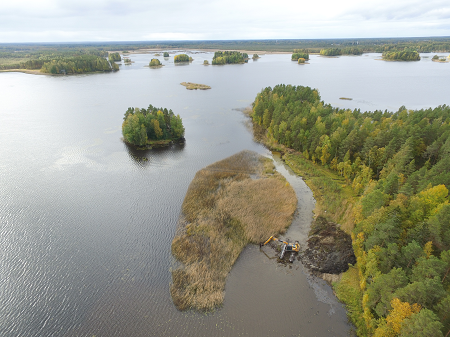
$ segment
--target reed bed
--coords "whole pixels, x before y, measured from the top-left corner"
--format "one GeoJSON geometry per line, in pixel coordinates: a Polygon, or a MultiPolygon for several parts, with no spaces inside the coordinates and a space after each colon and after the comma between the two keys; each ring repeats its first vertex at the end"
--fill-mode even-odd
{"type": "Polygon", "coordinates": [[[260,242],[275,234],[283,233],[290,224],[297,205],[296,195],[292,188],[281,175],[277,173],[271,160],[249,151],[244,151],[213,164],[197,172],[189,187],[182,206],[182,213],[172,245],[172,253],[179,263],[172,271],[172,282],[170,289],[174,304],[180,309],[212,310],[223,303],[226,277],[242,250],[247,244],[260,242]]]}

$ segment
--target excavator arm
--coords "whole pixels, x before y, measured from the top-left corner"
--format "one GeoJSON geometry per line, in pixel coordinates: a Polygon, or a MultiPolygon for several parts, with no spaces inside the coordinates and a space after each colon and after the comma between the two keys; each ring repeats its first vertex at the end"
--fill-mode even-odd
{"type": "Polygon", "coordinates": [[[294,256],[295,252],[299,252],[300,248],[300,245],[297,240],[295,243],[289,243],[285,241],[279,239],[273,236],[272,235],[269,239],[264,242],[260,242],[260,247],[261,247],[267,244],[271,241],[277,241],[282,243],[282,248],[279,259],[283,259],[285,252],[291,252],[290,262],[291,261],[292,263],[294,256]]]}

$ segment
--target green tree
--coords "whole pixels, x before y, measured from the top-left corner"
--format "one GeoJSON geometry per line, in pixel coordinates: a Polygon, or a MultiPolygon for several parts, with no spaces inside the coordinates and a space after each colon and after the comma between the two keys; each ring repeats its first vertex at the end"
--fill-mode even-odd
{"type": "Polygon", "coordinates": [[[419,312],[412,315],[408,318],[403,321],[400,332],[399,337],[407,337],[411,336],[420,337],[443,337],[441,330],[443,326],[439,321],[437,316],[430,310],[426,309],[423,309],[419,312]]]}

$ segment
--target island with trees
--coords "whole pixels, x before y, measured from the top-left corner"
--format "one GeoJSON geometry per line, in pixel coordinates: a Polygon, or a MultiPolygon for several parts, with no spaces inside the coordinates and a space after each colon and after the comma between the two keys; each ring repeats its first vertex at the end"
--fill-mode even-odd
{"type": "Polygon", "coordinates": [[[104,57],[93,55],[81,55],[72,57],[68,56],[64,57],[59,57],[43,62],[40,68],[40,73],[57,74],[78,74],[94,72],[104,72],[115,71],[119,70],[119,66],[114,62],[108,62],[104,57]]]}
{"type": "MultiPolygon", "coordinates": [[[[441,59],[438,55],[434,55],[432,58],[432,61],[437,62],[442,62],[440,63],[448,62],[447,58],[444,57],[441,57],[441,59]]],[[[450,55],[448,58],[449,59],[450,59],[450,55]]]]}
{"type": "Polygon", "coordinates": [[[164,58],[168,58],[169,57],[169,53],[168,52],[164,52],[163,55],[164,58]]]}
{"type": "Polygon", "coordinates": [[[149,64],[149,67],[152,68],[157,68],[162,67],[162,63],[159,60],[159,59],[154,58],[153,60],[152,58],[149,64]]]}
{"type": "Polygon", "coordinates": [[[186,54],[179,54],[174,56],[174,63],[186,63],[191,62],[193,61],[192,57],[191,57],[186,54]]]}
{"type": "Polygon", "coordinates": [[[259,59],[261,57],[257,54],[253,54],[252,59],[255,60],[259,59]]]}
{"type": "Polygon", "coordinates": [[[291,60],[293,61],[297,61],[301,58],[304,60],[309,60],[309,52],[306,50],[299,49],[295,49],[293,55],[292,53],[291,60]]]}
{"type": "Polygon", "coordinates": [[[248,62],[248,58],[249,58],[247,53],[242,53],[238,51],[216,51],[214,54],[212,62],[213,65],[234,64],[240,64],[248,62]]]}
{"type": "Polygon", "coordinates": [[[149,148],[168,145],[174,142],[183,142],[185,130],[180,116],[175,114],[166,108],[157,108],[150,105],[147,109],[143,108],[128,108],[124,115],[124,120],[122,126],[122,132],[123,138],[126,143],[138,146],[138,148],[149,148]]]}
{"type": "Polygon", "coordinates": [[[418,61],[420,60],[420,56],[418,52],[417,51],[409,50],[405,50],[401,51],[389,51],[383,52],[382,57],[383,60],[394,61],[418,61]]]}
{"type": "Polygon", "coordinates": [[[357,47],[346,47],[342,48],[329,48],[321,49],[320,51],[320,55],[327,56],[351,55],[361,55],[363,54],[363,50],[361,48],[357,47]]]}
{"type": "Polygon", "coordinates": [[[255,98],[251,113],[256,136],[269,147],[282,152],[284,161],[297,173],[303,177],[314,193],[316,204],[315,214],[340,225],[341,229],[351,235],[356,262],[334,284],[335,293],[347,306],[348,315],[355,326],[358,336],[444,336],[450,333],[450,206],[448,195],[450,184],[450,108],[446,105],[413,111],[402,107],[396,112],[380,111],[368,112],[335,108],[323,102],[317,90],[302,86],[278,85],[263,89],[255,98]]]}

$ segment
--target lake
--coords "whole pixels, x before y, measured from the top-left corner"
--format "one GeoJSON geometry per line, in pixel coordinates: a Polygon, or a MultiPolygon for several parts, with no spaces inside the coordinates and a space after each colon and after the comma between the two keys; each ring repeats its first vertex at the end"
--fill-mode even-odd
{"type": "MultiPolygon", "coordinates": [[[[211,313],[179,312],[173,305],[169,294],[172,260],[170,249],[185,193],[196,172],[206,166],[243,150],[252,150],[269,157],[274,155],[253,140],[249,122],[240,110],[249,106],[261,89],[281,83],[317,87],[324,101],[340,108],[395,111],[404,104],[408,109],[433,107],[448,103],[450,64],[432,63],[430,54],[418,62],[383,62],[378,54],[329,58],[312,55],[308,65],[300,65],[291,61],[289,54],[261,55],[260,59],[242,65],[202,66],[203,60],[212,60],[212,53],[190,52],[195,61],[188,65],[174,65],[172,52],[169,59],[158,57],[165,66],[156,70],[145,67],[154,56],[150,54],[130,54],[133,64],[115,73],[68,76],[40,76],[17,73],[0,73],[0,178],[0,336],[346,336],[351,334],[345,311],[326,283],[309,275],[297,260],[292,266],[281,265],[254,246],[246,247],[228,277],[224,306],[211,313]],[[127,107],[146,107],[150,104],[170,109],[181,116],[186,129],[186,144],[157,150],[135,151],[121,142],[121,124],[127,107]],[[211,85],[211,90],[192,92],[179,84],[187,81],[211,85]]],[[[296,190],[299,199],[298,213],[286,237],[305,243],[315,201],[309,188],[275,156],[276,166],[296,190]]]]}

